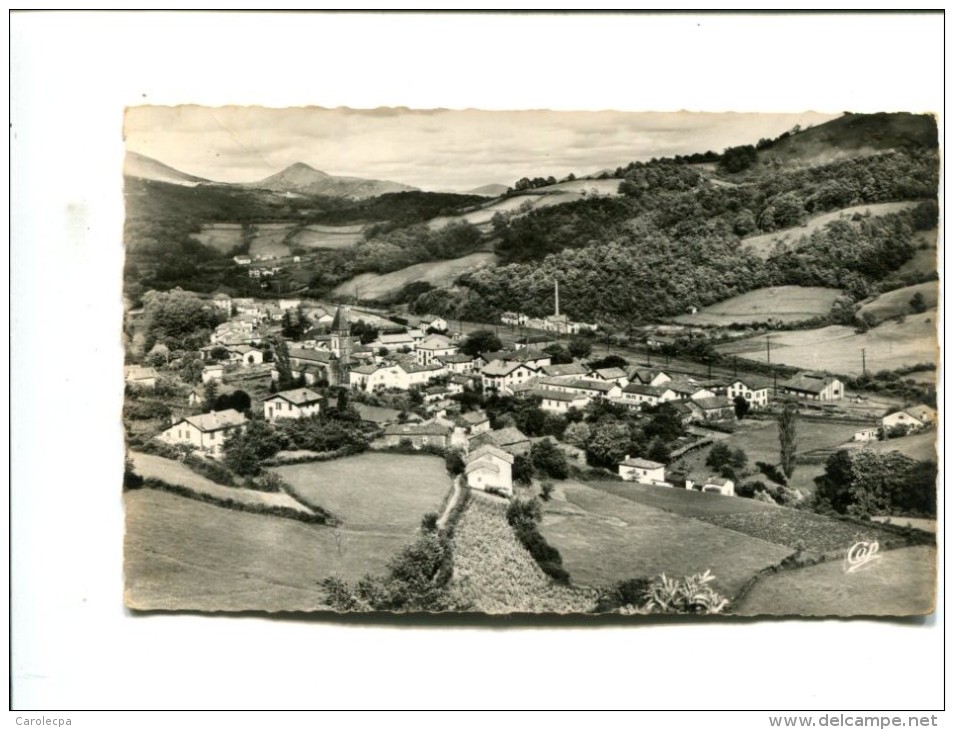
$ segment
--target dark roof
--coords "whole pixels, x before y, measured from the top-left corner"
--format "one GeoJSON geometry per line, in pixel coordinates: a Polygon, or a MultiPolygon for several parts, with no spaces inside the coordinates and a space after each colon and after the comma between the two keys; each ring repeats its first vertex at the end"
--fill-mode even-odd
{"type": "Polygon", "coordinates": [[[470,440],[472,447],[487,444],[499,447],[506,447],[506,446],[525,442],[529,443],[529,438],[525,434],[515,427],[508,427],[497,430],[484,432],[474,437],[470,440]]]}
{"type": "Polygon", "coordinates": [[[230,428],[244,424],[246,420],[244,415],[233,409],[228,409],[223,411],[184,417],[179,423],[183,421],[187,422],[204,432],[211,432],[230,428]]]}
{"type": "Polygon", "coordinates": [[[801,373],[779,385],[786,389],[795,390],[803,392],[819,393],[836,380],[834,377],[822,374],[812,373],[801,373]]]}
{"type": "Polygon", "coordinates": [[[335,359],[334,354],[329,351],[311,349],[289,348],[289,358],[294,359],[316,362],[324,364],[329,363],[335,359]]]}
{"type": "Polygon", "coordinates": [[[321,395],[307,388],[299,388],[294,390],[282,391],[268,396],[262,399],[265,401],[280,398],[299,406],[308,405],[317,402],[321,402],[323,399],[321,395]]]}
{"type": "Polygon", "coordinates": [[[576,375],[585,375],[588,369],[580,363],[568,363],[564,364],[555,364],[541,367],[542,372],[551,377],[562,377],[576,375]]]}
{"type": "Polygon", "coordinates": [[[455,353],[453,354],[437,356],[436,359],[441,362],[446,363],[467,363],[472,362],[474,358],[468,355],[459,353],[455,353]]]}
{"type": "Polygon", "coordinates": [[[697,399],[692,399],[690,403],[694,403],[704,410],[717,410],[731,408],[733,407],[732,401],[723,396],[715,396],[717,397],[712,397],[697,399]]]}
{"type": "Polygon", "coordinates": [[[633,382],[623,388],[623,392],[628,393],[634,393],[659,397],[668,389],[664,386],[654,386],[633,382]]]}
{"type": "Polygon", "coordinates": [[[595,370],[593,372],[606,380],[610,380],[620,378],[626,378],[627,376],[626,372],[622,369],[617,367],[612,367],[608,368],[603,368],[595,370]]]}
{"type": "Polygon", "coordinates": [[[586,399],[586,395],[582,393],[569,393],[556,390],[541,388],[533,388],[528,391],[531,395],[546,399],[567,402],[574,402],[582,399],[586,399]]]}
{"type": "Polygon", "coordinates": [[[345,330],[350,331],[349,308],[345,306],[339,306],[331,324],[331,329],[334,331],[338,331],[345,330]]]}
{"type": "Polygon", "coordinates": [[[743,376],[732,379],[731,383],[741,382],[748,388],[751,390],[759,390],[772,388],[774,384],[773,379],[762,376],[754,375],[745,375],[743,376]]]}
{"type": "Polygon", "coordinates": [[[640,458],[630,458],[621,462],[620,465],[647,469],[654,469],[664,468],[664,464],[640,458]]]}

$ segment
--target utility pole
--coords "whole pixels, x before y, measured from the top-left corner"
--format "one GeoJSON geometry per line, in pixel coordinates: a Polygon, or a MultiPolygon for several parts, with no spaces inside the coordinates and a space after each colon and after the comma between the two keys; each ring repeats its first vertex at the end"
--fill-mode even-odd
{"type": "Polygon", "coordinates": [[[771,344],[769,339],[767,335],[766,338],[766,343],[767,359],[767,363],[769,364],[771,363],[770,352],[770,346],[771,344]]]}
{"type": "Polygon", "coordinates": [[[861,351],[862,355],[862,367],[863,375],[867,374],[866,373],[866,349],[864,348],[863,347],[861,351]]]}
{"type": "Polygon", "coordinates": [[[733,356],[733,378],[737,377],[737,356],[733,356]]]}

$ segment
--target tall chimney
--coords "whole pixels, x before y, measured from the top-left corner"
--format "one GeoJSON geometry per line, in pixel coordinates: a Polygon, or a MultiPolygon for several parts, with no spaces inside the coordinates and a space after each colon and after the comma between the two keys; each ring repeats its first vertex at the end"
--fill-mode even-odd
{"type": "Polygon", "coordinates": [[[556,317],[559,317],[560,312],[559,305],[559,285],[558,280],[555,280],[555,309],[554,313],[556,317]]]}

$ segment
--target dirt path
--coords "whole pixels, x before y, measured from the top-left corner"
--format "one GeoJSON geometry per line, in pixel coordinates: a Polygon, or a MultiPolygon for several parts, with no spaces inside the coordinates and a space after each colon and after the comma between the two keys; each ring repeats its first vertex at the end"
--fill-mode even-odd
{"type": "Polygon", "coordinates": [[[440,529],[444,529],[452,511],[461,497],[463,488],[460,485],[461,478],[455,478],[453,482],[453,493],[447,505],[437,521],[437,525],[440,529]]]}

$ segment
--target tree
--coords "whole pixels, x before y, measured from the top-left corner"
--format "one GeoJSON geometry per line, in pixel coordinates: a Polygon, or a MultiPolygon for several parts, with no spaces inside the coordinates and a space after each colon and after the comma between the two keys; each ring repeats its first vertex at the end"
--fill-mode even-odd
{"type": "Polygon", "coordinates": [[[286,341],[280,337],[275,337],[271,339],[270,343],[275,354],[274,359],[275,369],[278,374],[278,390],[285,390],[295,386],[295,379],[292,372],[289,353],[286,341]]]}
{"type": "Polygon", "coordinates": [[[797,406],[790,403],[785,405],[778,415],[778,430],[779,434],[781,469],[788,479],[792,477],[796,463],[797,435],[797,406]]]}
{"type": "Polygon", "coordinates": [[[456,476],[463,473],[465,469],[465,462],[462,453],[455,449],[450,449],[445,456],[445,466],[449,474],[453,476],[456,476]]]}
{"type": "Polygon", "coordinates": [[[211,380],[205,384],[203,390],[203,409],[205,413],[215,409],[218,390],[218,385],[215,380],[211,380]]]}
{"type": "Polygon", "coordinates": [[[492,352],[502,350],[502,342],[493,331],[482,329],[473,332],[462,341],[460,348],[461,353],[475,357],[484,352],[492,352]]]}
{"type": "Polygon", "coordinates": [[[591,354],[592,350],[592,345],[589,339],[577,336],[570,339],[567,348],[572,357],[581,360],[588,358],[591,354]]]}
{"type": "Polygon", "coordinates": [[[916,292],[909,302],[912,312],[917,313],[924,313],[927,309],[925,298],[921,292],[916,292]]]}
{"type": "Polygon", "coordinates": [[[707,466],[718,469],[725,465],[730,464],[732,459],[732,452],[729,446],[724,442],[720,442],[712,446],[705,462],[707,466]]]}
{"type": "Polygon", "coordinates": [[[751,407],[750,402],[741,395],[738,395],[734,398],[733,402],[735,413],[738,420],[742,420],[749,412],[751,407]]]}
{"type": "Polygon", "coordinates": [[[568,467],[565,454],[548,438],[531,445],[531,460],[534,466],[539,472],[555,479],[566,479],[568,475],[568,467]]]}
{"type": "Polygon", "coordinates": [[[651,443],[647,452],[647,456],[650,460],[665,464],[669,463],[670,457],[670,451],[664,442],[658,438],[655,438],[651,443]]]}
{"type": "Polygon", "coordinates": [[[142,325],[144,337],[144,347],[148,352],[155,343],[161,341],[173,347],[178,347],[181,339],[200,330],[209,330],[224,320],[225,316],[218,308],[208,307],[206,302],[193,293],[178,288],[168,291],[148,291],[143,296],[143,306],[142,325]]]}
{"type": "Polygon", "coordinates": [[[599,360],[589,362],[589,367],[593,369],[600,369],[617,367],[624,369],[628,367],[628,362],[623,358],[617,355],[609,355],[599,360]]]}
{"type": "Polygon", "coordinates": [[[227,437],[224,444],[225,462],[226,466],[239,474],[254,476],[261,472],[261,462],[275,455],[281,448],[282,443],[281,439],[271,426],[264,421],[258,420],[249,420],[244,428],[235,431],[227,437]]]}
{"type": "Polygon", "coordinates": [[[555,365],[562,364],[568,364],[573,362],[573,355],[565,348],[562,345],[554,344],[544,348],[543,352],[551,357],[551,363],[555,365]]]}
{"type": "Polygon", "coordinates": [[[590,464],[609,468],[614,468],[625,458],[630,437],[630,431],[626,424],[621,422],[607,420],[599,423],[594,426],[586,448],[587,459],[590,464]]]}
{"type": "Polygon", "coordinates": [[[149,364],[155,367],[168,364],[170,357],[170,350],[166,345],[158,341],[152,348],[147,355],[146,358],[149,364]]]}
{"type": "Polygon", "coordinates": [[[585,449],[587,442],[590,437],[591,431],[589,426],[586,422],[570,423],[564,433],[564,440],[568,443],[580,449],[585,449]]]}
{"type": "Polygon", "coordinates": [[[533,475],[533,463],[528,455],[515,455],[512,467],[512,480],[516,482],[528,485],[531,483],[533,475]]]}
{"type": "Polygon", "coordinates": [[[231,393],[218,395],[214,400],[213,405],[213,410],[220,411],[233,409],[241,413],[251,410],[251,398],[248,393],[242,390],[236,390],[231,393]]]}

